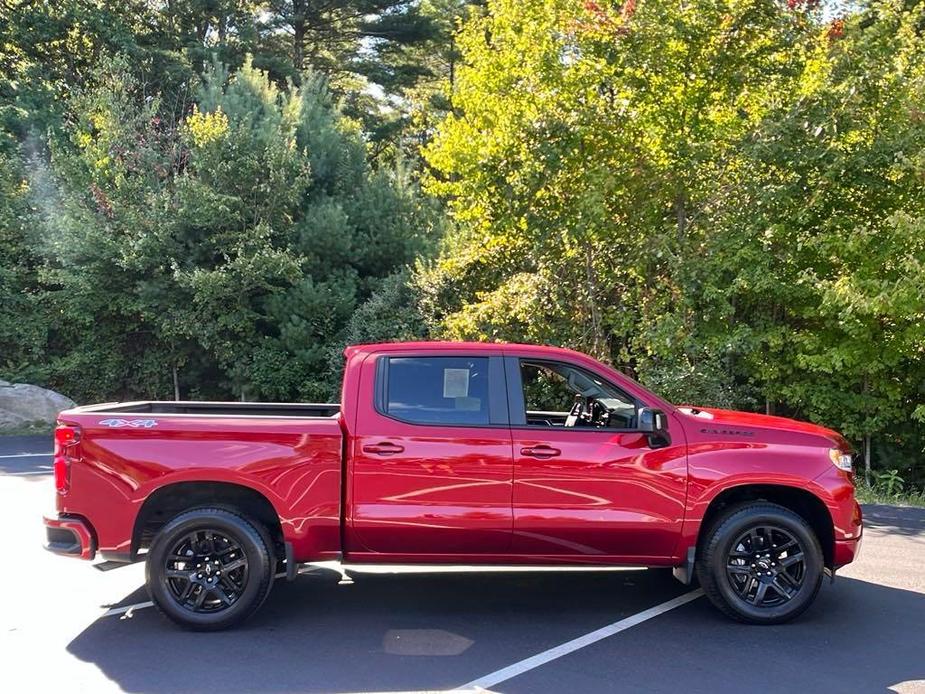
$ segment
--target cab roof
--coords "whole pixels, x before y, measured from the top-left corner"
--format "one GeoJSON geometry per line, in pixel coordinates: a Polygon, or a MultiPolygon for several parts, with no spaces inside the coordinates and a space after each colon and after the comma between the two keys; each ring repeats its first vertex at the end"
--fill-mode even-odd
{"type": "Polygon", "coordinates": [[[348,359],[357,354],[365,354],[402,351],[449,351],[511,353],[530,354],[550,356],[554,355],[565,356],[578,356],[587,359],[588,355],[570,349],[554,346],[530,344],[490,342],[444,341],[409,341],[360,344],[348,346],[344,351],[344,355],[348,359]]]}

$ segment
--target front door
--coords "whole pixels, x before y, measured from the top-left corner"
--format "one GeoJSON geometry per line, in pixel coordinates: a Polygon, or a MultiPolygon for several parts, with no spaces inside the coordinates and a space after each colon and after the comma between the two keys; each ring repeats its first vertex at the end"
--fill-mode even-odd
{"type": "Polygon", "coordinates": [[[452,561],[509,552],[511,541],[512,458],[502,356],[481,351],[473,354],[385,354],[364,366],[365,373],[361,385],[360,401],[368,395],[375,401],[375,408],[363,408],[352,443],[351,510],[355,546],[347,545],[352,554],[376,553],[389,559],[452,561]]]}
{"type": "Polygon", "coordinates": [[[510,383],[514,473],[513,508],[514,552],[536,556],[565,555],[580,561],[613,560],[639,564],[672,556],[683,522],[686,493],[686,445],[677,425],[670,426],[678,439],[667,445],[650,441],[647,435],[635,431],[637,409],[644,404],[592,371],[572,364],[511,356],[505,360],[510,383]]]}

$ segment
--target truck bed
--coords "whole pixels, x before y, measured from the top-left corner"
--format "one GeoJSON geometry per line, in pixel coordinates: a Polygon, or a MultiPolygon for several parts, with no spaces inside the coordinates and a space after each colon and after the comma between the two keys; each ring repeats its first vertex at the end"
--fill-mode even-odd
{"type": "Polygon", "coordinates": [[[271,518],[279,518],[283,534],[298,561],[337,558],[340,550],[340,513],[343,435],[339,404],[141,401],[93,405],[66,410],[59,415],[59,423],[80,428],[70,463],[70,492],[57,498],[59,514],[86,519],[94,527],[96,548],[105,558],[135,557],[149,534],[132,533],[136,525],[158,527],[176,504],[214,505],[230,487],[240,493],[257,492],[272,505],[271,518]],[[172,500],[165,515],[150,516],[146,502],[157,499],[166,489],[172,500]]]}
{"type": "Polygon", "coordinates": [[[105,413],[120,414],[169,414],[210,415],[268,417],[336,417],[341,409],[338,403],[281,403],[235,402],[171,401],[134,401],[130,402],[107,403],[77,408],[73,412],[101,414],[105,413]]]}

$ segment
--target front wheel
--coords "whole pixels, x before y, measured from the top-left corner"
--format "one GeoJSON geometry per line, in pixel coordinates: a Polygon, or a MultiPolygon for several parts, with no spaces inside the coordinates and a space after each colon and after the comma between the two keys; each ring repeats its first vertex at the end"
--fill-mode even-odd
{"type": "Polygon", "coordinates": [[[182,513],[167,523],[156,536],[148,552],[146,562],[146,583],[152,602],[171,620],[185,627],[197,630],[219,630],[238,624],[257,610],[266,598],[272,586],[274,561],[269,536],[259,524],[228,510],[216,508],[201,508],[182,513]]]}
{"type": "Polygon", "coordinates": [[[732,508],[712,525],[701,545],[702,554],[697,563],[697,574],[707,596],[722,612],[736,620],[754,624],[778,624],[794,619],[809,607],[820,588],[824,566],[823,554],[816,535],[803,518],[786,508],[767,502],[754,502],[749,504],[732,508]]]}

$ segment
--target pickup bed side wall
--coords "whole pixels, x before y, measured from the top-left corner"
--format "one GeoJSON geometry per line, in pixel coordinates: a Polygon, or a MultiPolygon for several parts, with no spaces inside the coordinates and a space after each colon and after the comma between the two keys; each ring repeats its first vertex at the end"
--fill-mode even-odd
{"type": "Polygon", "coordinates": [[[291,542],[296,560],[336,558],[340,549],[340,493],[343,432],[340,418],[203,417],[187,415],[153,415],[156,425],[146,428],[109,428],[99,423],[107,419],[106,414],[63,414],[61,421],[81,426],[79,460],[72,462],[70,492],[57,498],[58,512],[87,518],[95,530],[100,552],[125,555],[131,551],[133,527],[141,507],[153,491],[181,482],[220,482],[240,485],[264,495],[278,513],[285,541],[291,542]]]}

